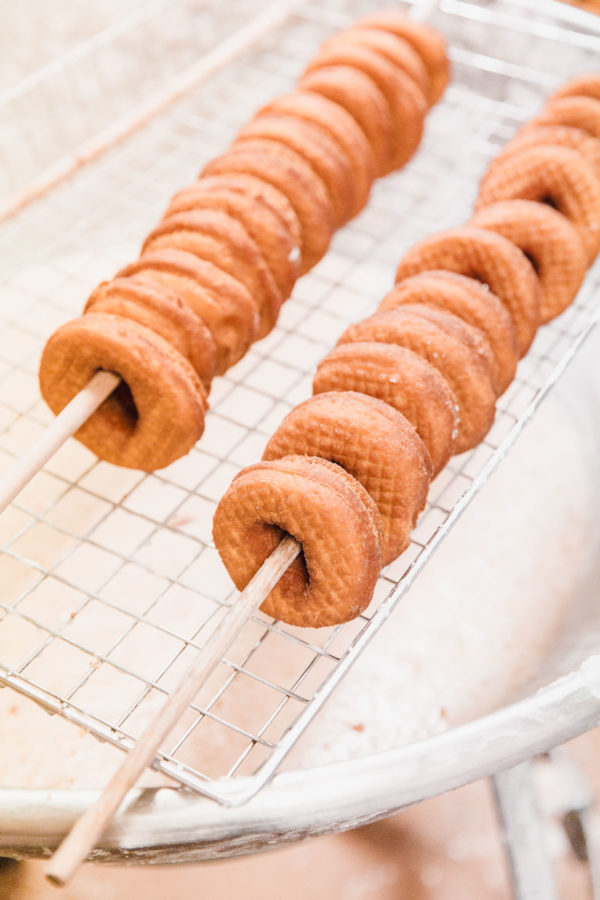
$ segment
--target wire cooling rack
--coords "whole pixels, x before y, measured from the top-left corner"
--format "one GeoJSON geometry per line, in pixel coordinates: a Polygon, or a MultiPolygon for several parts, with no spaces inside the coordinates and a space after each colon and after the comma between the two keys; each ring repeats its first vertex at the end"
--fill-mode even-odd
{"type": "MultiPolygon", "coordinates": [[[[392,284],[394,268],[405,249],[424,235],[468,220],[480,173],[519,125],[535,113],[548,93],[568,76],[592,67],[600,49],[600,31],[591,18],[570,7],[530,0],[442,0],[433,22],[449,37],[455,75],[445,98],[428,118],[426,140],[408,168],[376,184],[368,210],[336,236],[325,260],[299,282],[274,331],[213,386],[205,436],[186,458],[152,475],[109,467],[72,440],[57,454],[0,520],[0,681],[124,750],[131,747],[194,653],[218,623],[232,597],[231,584],[212,545],[210,528],[217,500],[240,467],[259,459],[265,442],[290,407],[310,394],[313,369],[349,323],[371,313],[392,284]]],[[[206,160],[223,149],[252,111],[273,96],[287,91],[321,41],[373,4],[340,0],[325,7],[299,4],[290,19],[135,133],[0,226],[0,466],[3,471],[38,435],[50,417],[38,395],[36,371],[43,342],[55,326],[80,312],[89,290],[132,257],[173,191],[193,178],[206,160]]],[[[224,804],[241,803],[265,784],[359,653],[393,609],[464,508],[497,465],[598,318],[594,296],[600,280],[597,266],[589,275],[576,303],[554,323],[541,329],[513,384],[500,400],[495,424],[481,446],[453,460],[432,484],[428,504],[406,552],[382,573],[371,608],[350,624],[316,631],[289,627],[258,614],[250,622],[163,747],[154,767],[224,804]]]]}

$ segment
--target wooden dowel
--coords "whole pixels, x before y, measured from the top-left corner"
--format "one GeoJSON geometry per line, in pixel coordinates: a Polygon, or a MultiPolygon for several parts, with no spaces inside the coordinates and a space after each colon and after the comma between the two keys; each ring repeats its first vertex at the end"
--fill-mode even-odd
{"type": "Polygon", "coordinates": [[[4,510],[70,436],[74,434],[78,429],[107,398],[114,390],[121,380],[118,375],[105,371],[98,371],[85,388],[76,395],[47,428],[33,447],[18,460],[15,464],[0,480],[0,513],[4,510]]]}
{"type": "Polygon", "coordinates": [[[280,543],[232,605],[219,625],[182,677],[176,689],[166,700],[160,710],[93,805],[78,820],[51,859],[46,869],[46,877],[57,886],[66,884],[97,843],[123,801],[128,791],[133,787],[144,770],[154,759],[161,743],[171,730],[238,634],[252,613],[256,611],[300,551],[300,545],[292,536],[287,536],[280,543]]]}

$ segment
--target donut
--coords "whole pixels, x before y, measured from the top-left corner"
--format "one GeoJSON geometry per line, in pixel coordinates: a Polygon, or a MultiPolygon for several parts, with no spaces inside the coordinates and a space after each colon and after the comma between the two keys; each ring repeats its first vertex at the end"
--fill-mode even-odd
{"type": "Polygon", "coordinates": [[[376,176],[376,160],[372,149],[363,131],[352,116],[340,105],[317,93],[299,90],[294,93],[280,97],[265,106],[259,111],[259,115],[266,114],[283,115],[311,123],[326,132],[331,139],[335,141],[347,158],[352,169],[352,194],[353,198],[352,217],[361,211],[367,202],[372,183],[376,176]]]}
{"type": "Polygon", "coordinates": [[[461,226],[427,238],[415,245],[405,254],[396,272],[396,282],[424,271],[443,269],[467,276],[486,284],[508,309],[516,329],[519,356],[523,356],[533,340],[539,323],[540,288],[534,269],[521,251],[507,239],[487,230],[470,226],[461,226]]]}
{"type": "Polygon", "coordinates": [[[542,323],[546,323],[561,313],[573,300],[582,283],[587,267],[586,253],[578,233],[566,218],[548,205],[519,199],[502,201],[482,208],[473,218],[471,224],[500,234],[519,247],[532,263],[538,277],[541,289],[540,310],[542,323]]]}
{"type": "Polygon", "coordinates": [[[136,321],[110,314],[90,312],[60,327],[47,342],[40,361],[39,379],[42,396],[56,415],[85,387],[98,370],[110,371],[122,376],[122,383],[76,432],[76,438],[103,460],[122,466],[151,471],[165,467],[189,451],[202,434],[207,403],[205,390],[190,362],[159,334],[136,321]]]}
{"type": "Polygon", "coordinates": [[[414,81],[428,100],[429,82],[428,72],[420,56],[408,41],[389,32],[379,29],[356,25],[335,36],[323,46],[329,46],[331,40],[347,43],[355,43],[360,46],[364,46],[378,53],[400,69],[414,81]]]}
{"type": "Polygon", "coordinates": [[[300,90],[314,93],[321,95],[343,107],[354,119],[363,132],[373,152],[376,162],[376,173],[378,177],[388,172],[393,150],[393,134],[394,130],[389,107],[384,95],[372,79],[363,72],[351,66],[338,65],[319,68],[303,74],[299,82],[300,90]]]}
{"type": "Polygon", "coordinates": [[[531,127],[525,126],[519,131],[515,137],[491,163],[489,169],[502,165],[504,160],[516,152],[528,147],[541,146],[563,146],[581,153],[591,165],[595,173],[600,173],[600,141],[578,128],[560,125],[548,125],[536,124],[531,127]]]}
{"type": "Polygon", "coordinates": [[[423,304],[448,311],[481,331],[486,337],[493,354],[491,377],[493,387],[498,395],[504,392],[514,377],[518,360],[516,333],[512,319],[507,309],[491,291],[474,279],[443,270],[431,270],[402,280],[389,292],[378,307],[382,311],[408,304],[423,304]]]}
{"type": "Polygon", "coordinates": [[[232,172],[227,174],[200,177],[194,184],[202,187],[203,190],[219,190],[224,188],[240,193],[251,201],[267,205],[280,220],[291,236],[294,247],[300,249],[302,234],[300,221],[292,205],[286,195],[271,184],[258,177],[239,172],[232,172]]]}
{"type": "Polygon", "coordinates": [[[486,435],[494,421],[496,396],[486,367],[479,356],[468,346],[431,319],[412,309],[401,306],[395,309],[379,312],[369,318],[350,326],[340,338],[339,344],[376,341],[406,347],[424,358],[446,378],[459,407],[460,420],[453,453],[461,453],[476,446],[486,435]]]}
{"type": "Polygon", "coordinates": [[[383,525],[382,560],[384,565],[396,558],[408,545],[410,531],[425,504],[432,473],[431,461],[425,446],[408,420],[393,407],[368,395],[355,392],[330,392],[315,395],[297,406],[286,416],[266,446],[262,459],[270,460],[293,454],[317,456],[340,465],[362,484],[377,505],[383,525]]]}
{"type": "Polygon", "coordinates": [[[424,358],[404,347],[385,343],[358,342],[337,345],[319,364],[313,382],[313,393],[318,394],[333,391],[353,391],[368,395],[387,403],[404,415],[413,426],[429,452],[434,476],[443,468],[452,455],[459,424],[458,407],[448,381],[424,358]]]}
{"type": "Polygon", "coordinates": [[[217,355],[215,373],[222,374],[245,354],[253,341],[257,338],[259,321],[256,304],[244,285],[210,262],[200,259],[186,251],[174,249],[162,249],[145,255],[119,272],[118,277],[143,275],[145,280],[162,284],[178,296],[199,316],[210,331],[216,346],[217,355]]]}
{"type": "Polygon", "coordinates": [[[483,178],[476,206],[477,210],[500,200],[523,199],[542,202],[554,207],[569,219],[583,242],[589,262],[593,261],[600,247],[600,184],[595,173],[581,153],[564,147],[556,146],[540,146],[523,149],[504,160],[502,165],[491,168],[483,178]]]}
{"type": "Polygon", "coordinates": [[[401,307],[405,312],[411,312],[430,321],[470,349],[479,359],[497,396],[494,384],[494,372],[495,358],[490,344],[482,330],[468,323],[458,316],[440,307],[430,306],[426,304],[412,303],[414,304],[406,304],[401,307]]]}
{"type": "Polygon", "coordinates": [[[544,125],[560,125],[579,129],[598,139],[600,135],[600,100],[582,96],[565,96],[551,99],[546,106],[526,127],[534,127],[539,124],[544,125]]]}
{"type": "Polygon", "coordinates": [[[574,78],[570,80],[563,85],[552,95],[552,99],[571,96],[578,96],[589,97],[600,101],[600,73],[589,73],[574,78]]]}
{"type": "Polygon", "coordinates": [[[202,260],[213,264],[245,286],[258,307],[259,319],[258,338],[264,337],[271,331],[276,322],[283,298],[267,265],[256,243],[238,221],[225,213],[214,209],[204,209],[172,215],[163,219],[144,241],[142,254],[163,249],[177,249],[189,252],[202,260]]]}
{"type": "Polygon", "coordinates": [[[341,149],[323,130],[309,122],[295,119],[284,115],[268,114],[259,114],[237,134],[236,143],[249,138],[260,138],[284,144],[302,156],[321,179],[326,187],[334,214],[334,227],[339,228],[351,218],[356,201],[353,189],[353,177],[350,163],[341,149]]]}
{"type": "Polygon", "coordinates": [[[414,153],[422,137],[424,117],[428,108],[424,93],[412,78],[380,54],[366,46],[344,41],[344,36],[340,35],[332,39],[323,46],[305,69],[306,74],[333,66],[348,66],[362,72],[372,80],[385,98],[388,107],[392,130],[392,145],[390,154],[381,171],[386,174],[404,165],[414,153]]]}
{"type": "Polygon", "coordinates": [[[236,587],[242,590],[279,543],[283,534],[290,534],[301,544],[302,553],[290,566],[262,604],[261,609],[267,615],[293,625],[311,627],[331,626],[354,619],[369,605],[381,567],[380,539],[381,523],[377,508],[363,487],[340,467],[322,459],[305,456],[288,456],[247,467],[236,476],[217,506],[213,522],[213,534],[215,545],[236,587]]]}
{"type": "Polygon", "coordinates": [[[391,9],[363,16],[354,23],[355,27],[364,27],[382,30],[405,40],[415,49],[423,62],[428,74],[429,82],[427,94],[430,105],[435,104],[443,94],[449,80],[450,70],[444,41],[440,34],[423,24],[413,21],[398,10],[391,9]]]}
{"type": "Polygon", "coordinates": [[[230,148],[228,152],[208,163],[203,170],[203,175],[216,175],[236,172],[255,176],[278,189],[288,199],[298,218],[301,228],[301,274],[309,270],[323,257],[328,248],[334,229],[334,218],[332,206],[324,183],[302,157],[289,148],[271,141],[255,139],[245,141],[230,148]]]}
{"type": "Polygon", "coordinates": [[[116,278],[109,282],[103,282],[92,292],[83,312],[107,313],[128,318],[150,328],[166,340],[191,363],[208,392],[216,365],[216,347],[210,331],[199,317],[181,299],[159,283],[151,283],[140,276],[131,278],[116,278]]]}
{"type": "Polygon", "coordinates": [[[224,186],[206,186],[213,179],[201,179],[178,193],[173,197],[163,219],[180,213],[206,209],[219,210],[236,219],[256,243],[264,260],[272,275],[283,299],[287,299],[299,274],[300,248],[299,239],[295,240],[285,223],[273,208],[259,196],[251,197],[238,190],[224,186]]]}

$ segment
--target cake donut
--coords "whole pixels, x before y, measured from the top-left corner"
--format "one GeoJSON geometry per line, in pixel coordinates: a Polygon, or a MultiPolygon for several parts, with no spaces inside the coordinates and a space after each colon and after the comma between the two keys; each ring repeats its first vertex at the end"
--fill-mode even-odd
{"type": "Polygon", "coordinates": [[[387,174],[390,161],[392,157],[394,136],[389,105],[376,83],[363,72],[351,66],[334,65],[323,67],[304,73],[299,82],[300,90],[315,93],[326,98],[347,110],[361,129],[370,145],[376,161],[376,177],[387,174]]]}
{"type": "Polygon", "coordinates": [[[504,304],[512,317],[516,331],[519,356],[524,355],[533,340],[540,320],[540,288],[534,269],[524,254],[509,240],[488,230],[471,226],[464,226],[443,232],[425,239],[410,249],[401,260],[396,273],[396,282],[421,272],[432,270],[448,270],[477,280],[485,284],[504,304]]]}
{"type": "Polygon", "coordinates": [[[246,139],[257,138],[273,141],[289,147],[305,159],[325,185],[334,214],[334,222],[336,229],[352,218],[357,199],[353,190],[353,175],[350,163],[347,157],[335,142],[320,128],[306,121],[296,120],[289,116],[263,113],[258,115],[240,131],[236,139],[237,144],[246,139]]]}
{"type": "Polygon", "coordinates": [[[552,95],[552,99],[570,96],[577,96],[590,97],[596,100],[600,101],[600,73],[590,73],[576,77],[570,80],[563,85],[552,95]]]}
{"type": "Polygon", "coordinates": [[[383,565],[391,562],[408,546],[409,534],[425,504],[432,468],[429,454],[414,428],[404,416],[390,405],[365,394],[354,392],[330,392],[315,395],[297,406],[286,416],[267,444],[262,459],[271,460],[290,455],[317,456],[341,466],[363,486],[374,501],[381,516],[383,535],[381,550],[383,565]]]}
{"type": "Polygon", "coordinates": [[[234,180],[223,176],[199,180],[174,196],[163,217],[166,221],[170,216],[201,210],[219,210],[239,221],[258,248],[275,281],[282,298],[287,299],[299,274],[300,251],[299,247],[300,235],[299,223],[294,215],[296,229],[292,230],[286,221],[261,193],[252,196],[237,187],[234,180]]]}
{"type": "Polygon", "coordinates": [[[525,126],[490,164],[489,169],[493,169],[501,166],[506,158],[525,148],[541,146],[561,146],[580,152],[592,167],[594,172],[600,174],[600,141],[581,129],[562,125],[549,125],[537,124],[531,127],[525,126]]]}
{"type": "Polygon", "coordinates": [[[594,260],[600,248],[600,183],[596,174],[581,153],[564,147],[556,146],[537,146],[521,149],[504,160],[502,165],[490,168],[482,180],[476,210],[501,200],[516,199],[530,200],[551,205],[566,217],[577,231],[584,245],[589,263],[594,260]]]}
{"type": "Polygon", "coordinates": [[[299,90],[294,93],[280,97],[263,107],[258,114],[285,116],[290,119],[309,123],[325,132],[337,145],[347,158],[352,172],[351,191],[353,216],[363,209],[368,199],[372,184],[376,176],[376,160],[373,150],[360,126],[346,109],[322,95],[308,91],[299,90]]]}
{"type": "Polygon", "coordinates": [[[153,330],[167,341],[192,364],[208,393],[216,366],[216,345],[209,330],[187,304],[161,284],[145,280],[141,277],[115,278],[111,281],[100,283],[88,300],[83,312],[106,313],[127,318],[153,330]]]}
{"type": "Polygon", "coordinates": [[[405,279],[397,283],[392,291],[385,296],[378,308],[383,311],[408,304],[424,304],[450,312],[481,331],[489,343],[493,356],[491,377],[493,386],[498,396],[503,393],[514,378],[518,360],[516,332],[510,313],[497,297],[477,280],[443,270],[431,270],[405,279]]]}
{"type": "Polygon", "coordinates": [[[207,404],[205,389],[191,363],[156,332],[134,320],[106,313],[91,312],[60,327],[45,345],[40,364],[40,383],[42,395],[54,413],[58,414],[100,369],[113,372],[121,377],[122,383],[87,420],[76,433],[77,439],[103,459],[127,467],[149,471],[165,467],[191,448],[202,435],[207,404]]]}
{"type": "Polygon", "coordinates": [[[178,249],[163,249],[147,253],[135,262],[127,266],[118,273],[118,277],[143,275],[145,280],[162,284],[180,297],[199,316],[209,329],[215,343],[217,356],[215,374],[221,374],[241,358],[258,335],[259,325],[258,309],[250,293],[243,284],[211,262],[201,259],[186,251],[178,249]]]}
{"type": "Polygon", "coordinates": [[[450,71],[449,63],[444,40],[440,34],[422,23],[418,23],[409,19],[396,10],[386,10],[367,15],[357,20],[355,24],[359,28],[380,29],[406,41],[415,49],[422,61],[427,71],[429,82],[427,93],[430,105],[436,103],[442,95],[449,81],[450,71]]]}
{"type": "MultiPolygon", "coordinates": [[[[337,37],[343,38],[344,43],[354,43],[376,52],[400,69],[414,81],[426,98],[429,106],[429,75],[426,67],[420,55],[408,41],[390,32],[364,26],[354,25],[337,37]]],[[[331,41],[325,43],[325,46],[329,46],[331,41]]],[[[336,40],[335,36],[332,40],[336,40]]]]}
{"type": "Polygon", "coordinates": [[[300,222],[301,232],[301,273],[305,273],[317,263],[327,251],[334,229],[334,213],[325,184],[309,164],[289,147],[270,141],[254,138],[235,143],[227,152],[211,161],[204,167],[202,175],[218,175],[236,173],[252,175],[278,189],[289,201],[300,222]]]}
{"type": "Polygon", "coordinates": [[[200,259],[213,264],[245,286],[258,308],[259,322],[257,338],[266,336],[275,325],[283,299],[274,279],[256,243],[236,219],[219,210],[203,209],[171,215],[163,220],[149,235],[143,244],[142,255],[163,249],[179,249],[192,254],[200,259]]]}
{"type": "Polygon", "coordinates": [[[552,98],[541,112],[525,128],[534,127],[538,125],[558,125],[576,128],[585,132],[596,138],[600,138],[600,100],[585,96],[573,95],[552,98]]]}
{"type": "Polygon", "coordinates": [[[334,625],[355,618],[367,607],[371,599],[381,566],[381,522],[377,508],[365,489],[339,466],[319,458],[292,455],[248,467],[236,476],[217,507],[213,523],[214,540],[237,588],[242,590],[280,541],[283,533],[292,535],[301,545],[302,553],[290,566],[261,606],[263,613],[293,625],[318,627],[334,625]]]}
{"type": "Polygon", "coordinates": [[[402,307],[380,312],[348,328],[341,337],[339,343],[369,342],[373,341],[402,346],[421,356],[439,371],[448,383],[459,409],[458,432],[455,437],[453,452],[460,453],[472,448],[484,438],[493,423],[495,411],[496,394],[491,382],[489,369],[477,353],[454,334],[445,330],[442,315],[436,323],[434,309],[429,310],[430,317],[425,315],[425,308],[402,307]]]}
{"type": "Polygon", "coordinates": [[[423,92],[412,78],[382,55],[366,45],[347,41],[344,33],[325,43],[304,71],[309,74],[322,68],[338,66],[347,66],[365,74],[379,89],[388,107],[392,141],[389,157],[383,163],[382,175],[404,165],[413,154],[421,139],[424,119],[428,106],[423,92]]]}
{"type": "Polygon", "coordinates": [[[586,253],[578,233],[566,218],[548,205],[519,199],[503,201],[481,208],[471,221],[471,225],[491,230],[508,239],[523,251],[534,266],[541,287],[540,310],[542,323],[546,323],[561,313],[573,300],[582,283],[587,267],[586,253]]]}
{"type": "Polygon", "coordinates": [[[313,394],[335,391],[352,391],[371,396],[388,404],[404,415],[413,426],[429,452],[434,477],[445,466],[453,452],[459,425],[459,408],[449,383],[438,370],[423,357],[404,347],[391,344],[365,341],[338,345],[319,363],[313,382],[313,394]]]}

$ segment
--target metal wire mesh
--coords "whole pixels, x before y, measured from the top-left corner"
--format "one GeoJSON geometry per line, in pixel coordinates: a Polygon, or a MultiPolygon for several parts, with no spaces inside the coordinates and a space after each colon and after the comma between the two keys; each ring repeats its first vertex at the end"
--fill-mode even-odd
{"type": "MultiPolygon", "coordinates": [[[[450,37],[455,77],[443,103],[429,115],[424,146],[406,169],[376,184],[368,210],[336,236],[327,258],[299,282],[274,331],[213,386],[205,436],[188,456],[152,476],[108,466],[71,440],[0,519],[0,681],[122,748],[130,747],[196,651],[219,622],[233,593],[210,538],[212,515],[219,497],[240,467],[259,459],[265,442],[286,412],[309,394],[313,369],[349,323],[369,314],[392,284],[394,267],[404,249],[424,235],[468,219],[479,173],[520,124],[536,112],[547,92],[571,74],[590,66],[600,43],[588,17],[549,2],[532,24],[529,0],[491,0],[486,4],[444,0],[434,22],[450,37]]],[[[3,471],[38,435],[50,417],[39,398],[35,371],[44,339],[57,324],[79,313],[89,290],[132,257],[174,190],[195,176],[203,162],[222,149],[253,110],[270,97],[288,90],[319,42],[370,4],[341,0],[323,8],[302,4],[290,21],[133,135],[0,227],[0,466],[3,471]]],[[[288,627],[259,614],[252,619],[163,747],[155,767],[221,802],[239,803],[267,781],[364,645],[370,639],[500,459],[595,322],[593,296],[600,279],[597,267],[589,276],[577,302],[557,321],[542,329],[499,405],[494,427],[479,448],[452,461],[433,483],[425,512],[413,534],[410,548],[381,574],[372,606],[353,623],[317,631],[288,627]]]]}

